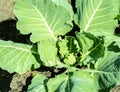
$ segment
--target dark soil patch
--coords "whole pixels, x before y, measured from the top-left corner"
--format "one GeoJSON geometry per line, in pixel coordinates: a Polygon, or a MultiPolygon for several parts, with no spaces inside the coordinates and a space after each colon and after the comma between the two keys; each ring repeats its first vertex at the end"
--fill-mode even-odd
{"type": "Polygon", "coordinates": [[[11,82],[13,74],[8,73],[8,72],[1,69],[0,70],[0,92],[8,92],[10,90],[10,86],[9,86],[11,82]]]}
{"type": "Polygon", "coordinates": [[[32,34],[28,34],[24,35],[20,34],[19,30],[17,30],[16,25],[16,21],[14,20],[8,20],[6,21],[2,21],[4,22],[0,23],[0,39],[7,41],[9,40],[15,42],[20,43],[31,44],[30,40],[28,39],[30,39],[30,35],[32,34]]]}

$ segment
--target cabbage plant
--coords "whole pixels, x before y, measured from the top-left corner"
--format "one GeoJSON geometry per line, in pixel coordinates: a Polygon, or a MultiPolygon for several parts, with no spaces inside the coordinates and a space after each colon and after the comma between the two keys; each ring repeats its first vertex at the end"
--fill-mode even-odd
{"type": "Polygon", "coordinates": [[[32,43],[31,45],[19,43],[15,43],[11,41],[6,41],[0,40],[0,66],[3,70],[7,70],[10,73],[17,72],[15,73],[23,74],[29,71],[32,71],[42,66],[49,67],[56,69],[60,69],[65,68],[65,71],[53,77],[48,77],[42,74],[34,74],[32,81],[28,88],[28,92],[108,92],[115,86],[120,84],[120,39],[119,35],[114,33],[114,31],[118,23],[118,22],[115,18],[119,13],[119,9],[120,5],[119,4],[120,0],[75,0],[75,7],[76,11],[74,11],[71,5],[65,0],[17,0],[14,9],[14,13],[18,20],[16,25],[21,34],[27,34],[31,33],[30,40],[32,43]],[[77,26],[81,29],[75,29],[74,26],[77,26]]]}

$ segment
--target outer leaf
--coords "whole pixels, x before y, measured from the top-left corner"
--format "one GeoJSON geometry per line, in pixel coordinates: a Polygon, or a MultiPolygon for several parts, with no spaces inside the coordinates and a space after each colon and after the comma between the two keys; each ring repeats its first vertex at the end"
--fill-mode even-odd
{"type": "Polygon", "coordinates": [[[38,62],[37,62],[35,58],[32,54],[31,50],[31,46],[17,43],[10,42],[10,41],[8,42],[0,40],[0,67],[5,70],[6,70],[11,73],[15,72],[20,73],[21,73],[21,74],[31,70],[32,65],[34,68],[38,68],[40,66],[38,62]]]}
{"type": "Polygon", "coordinates": [[[42,60],[44,65],[47,66],[57,66],[58,64],[58,67],[62,67],[65,65],[61,63],[58,56],[57,57],[57,53],[56,42],[52,40],[44,40],[39,43],[41,44],[38,44],[38,51],[40,55],[41,60],[42,60]]]}
{"type": "Polygon", "coordinates": [[[68,10],[67,11],[64,7],[58,6],[57,6],[50,0],[18,0],[16,3],[15,7],[14,12],[18,19],[17,27],[20,31],[21,33],[25,34],[32,33],[31,37],[31,41],[35,42],[47,39],[49,39],[58,40],[55,38],[59,35],[63,35],[70,31],[71,27],[72,28],[71,24],[66,23],[71,20],[70,14],[68,10]]]}
{"type": "Polygon", "coordinates": [[[37,75],[36,74],[32,80],[32,81],[31,85],[28,87],[28,91],[26,92],[47,92],[47,90],[45,86],[46,86],[47,79],[44,75],[38,74],[37,75]]]}
{"type": "Polygon", "coordinates": [[[73,74],[71,75],[72,76],[63,74],[56,76],[56,77],[49,80],[47,85],[48,87],[49,92],[91,92],[92,89],[92,92],[97,92],[96,88],[95,88],[93,79],[92,78],[89,73],[80,71],[77,72],[73,72],[73,74]]]}
{"type": "Polygon", "coordinates": [[[77,71],[79,72],[74,72],[72,77],[71,75],[71,79],[69,80],[71,80],[71,84],[69,84],[73,87],[72,88],[71,92],[78,92],[79,89],[79,92],[91,92],[92,89],[92,92],[98,92],[98,90],[97,89],[94,81],[90,74],[87,72],[81,71],[77,71]]]}
{"type": "Polygon", "coordinates": [[[65,74],[61,74],[55,77],[56,78],[52,78],[48,81],[47,85],[49,92],[65,92],[65,88],[67,84],[68,76],[65,75],[65,74]]]}
{"type": "Polygon", "coordinates": [[[73,20],[73,15],[74,15],[72,7],[70,3],[68,3],[68,0],[50,0],[53,1],[55,3],[57,3],[55,4],[61,6],[65,8],[69,11],[71,16],[71,20],[73,20]]]}
{"type": "Polygon", "coordinates": [[[103,37],[99,38],[100,37],[97,38],[93,35],[89,33],[83,32],[84,33],[80,32],[82,33],[76,33],[76,35],[81,51],[81,62],[82,62],[86,65],[88,65],[90,63],[94,63],[99,59],[97,58],[103,57],[104,53],[104,48],[105,50],[104,44],[103,37]]]}
{"type": "Polygon", "coordinates": [[[106,51],[104,57],[104,58],[99,59],[97,63],[96,64],[96,69],[99,71],[96,76],[96,73],[95,76],[97,81],[98,79],[99,89],[104,91],[106,88],[106,92],[108,92],[111,88],[117,84],[120,84],[120,76],[119,78],[120,74],[120,62],[119,64],[120,58],[120,54],[117,54],[113,52],[106,51]]]}
{"type": "Polygon", "coordinates": [[[103,35],[110,38],[108,35],[113,35],[113,32],[117,24],[117,21],[114,20],[115,16],[117,15],[119,11],[118,0],[108,0],[110,1],[106,0],[76,0],[77,13],[76,16],[77,17],[76,22],[80,27],[81,29],[81,31],[88,31],[98,36],[103,35]]]}

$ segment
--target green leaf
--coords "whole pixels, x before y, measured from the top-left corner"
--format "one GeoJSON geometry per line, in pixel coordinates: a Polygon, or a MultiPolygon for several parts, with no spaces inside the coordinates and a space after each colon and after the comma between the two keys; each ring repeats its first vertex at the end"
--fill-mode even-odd
{"type": "Polygon", "coordinates": [[[103,37],[96,37],[93,35],[89,33],[83,32],[79,32],[81,33],[76,33],[76,35],[81,51],[80,49],[81,53],[80,52],[81,56],[81,60],[80,61],[84,63],[86,65],[88,65],[90,63],[94,63],[99,59],[97,58],[103,57],[104,53],[104,49],[105,49],[104,45],[104,41],[103,37]]]}
{"type": "Polygon", "coordinates": [[[79,52],[79,47],[77,42],[74,37],[68,36],[66,36],[65,39],[60,40],[58,43],[59,48],[59,52],[62,58],[67,57],[70,53],[77,54],[78,50],[79,52]]]}
{"type": "Polygon", "coordinates": [[[120,12],[120,0],[119,1],[118,5],[119,3],[119,14],[120,12]]]}
{"type": "Polygon", "coordinates": [[[32,81],[33,82],[29,85],[28,90],[27,92],[46,92],[47,91],[46,86],[47,79],[46,76],[40,74],[36,74],[33,78],[32,81]]]}
{"type": "Polygon", "coordinates": [[[49,92],[65,92],[65,88],[68,78],[65,74],[61,74],[59,75],[54,78],[49,79],[48,83],[47,84],[49,92]]]}
{"type": "Polygon", "coordinates": [[[40,57],[42,61],[45,66],[57,66],[58,64],[58,67],[62,67],[65,65],[61,63],[59,57],[57,55],[57,51],[56,42],[53,40],[45,40],[41,41],[38,45],[38,51],[40,55],[40,57]]]}
{"type": "Polygon", "coordinates": [[[7,42],[5,41],[0,40],[0,67],[5,70],[6,70],[11,73],[16,72],[22,74],[26,72],[31,70],[32,67],[37,68],[40,66],[38,62],[37,62],[35,58],[32,54],[33,53],[37,54],[35,53],[37,52],[32,52],[31,50],[32,46],[18,43],[14,43],[10,41],[7,42]]]}
{"type": "Polygon", "coordinates": [[[120,52],[120,42],[119,38],[120,40],[120,35],[118,34],[114,34],[116,35],[111,35],[110,37],[110,34],[107,38],[109,39],[105,39],[105,45],[108,49],[109,47],[109,45],[112,50],[110,51],[115,51],[117,49],[119,50],[116,52],[120,52]]]}
{"type": "Polygon", "coordinates": [[[103,35],[107,37],[112,39],[111,35],[113,35],[114,30],[117,24],[117,20],[114,20],[114,19],[118,13],[119,11],[119,9],[118,0],[108,0],[110,1],[106,0],[76,0],[76,4],[77,12],[75,18],[75,22],[80,26],[81,30],[82,31],[86,31],[98,36],[102,36],[103,35]]]}
{"type": "Polygon", "coordinates": [[[95,87],[94,82],[92,78],[89,73],[81,71],[76,71],[78,72],[74,72],[72,73],[67,75],[65,74],[61,74],[55,77],[56,78],[52,78],[48,81],[47,85],[48,87],[48,91],[51,92],[91,92],[92,89],[92,92],[97,92],[96,88],[95,87]]]}
{"type": "Polygon", "coordinates": [[[68,1],[69,0],[50,0],[52,1],[57,5],[61,6],[68,10],[70,12],[71,20],[73,20],[74,13],[71,5],[68,1]]]}
{"type": "Polygon", "coordinates": [[[36,42],[38,41],[50,39],[57,40],[57,36],[62,35],[64,35],[72,29],[72,25],[67,22],[71,20],[70,12],[68,10],[61,6],[55,6],[57,5],[50,0],[17,0],[16,4],[15,5],[14,12],[17,18],[18,18],[17,27],[23,35],[24,34],[32,33],[31,37],[30,38],[32,42],[36,42]]]}
{"type": "Polygon", "coordinates": [[[64,59],[64,63],[68,65],[72,65],[75,64],[76,60],[76,56],[75,58],[74,54],[70,54],[64,59]]]}
{"type": "Polygon", "coordinates": [[[103,58],[100,58],[96,64],[96,69],[106,71],[112,71],[110,72],[115,71],[113,72],[117,71],[120,71],[119,68],[120,70],[120,66],[119,62],[120,58],[120,54],[118,53],[113,52],[109,51],[106,51],[105,49],[105,53],[103,58]]]}
{"type": "Polygon", "coordinates": [[[59,49],[59,52],[61,56],[62,59],[68,55],[69,54],[68,45],[67,47],[68,40],[64,39],[58,42],[59,49]]]}
{"type": "MultiPolygon", "coordinates": [[[[114,86],[118,84],[120,84],[120,76],[119,78],[120,74],[120,62],[119,64],[120,58],[120,54],[108,51],[105,51],[105,53],[104,57],[99,59],[97,63],[96,62],[95,67],[98,72],[94,74],[95,78],[98,82],[99,88],[100,90],[105,90],[106,88],[106,92],[110,92],[108,91],[114,86]]],[[[100,91],[102,92],[104,91],[100,91]]]]}
{"type": "Polygon", "coordinates": [[[68,46],[69,53],[73,53],[76,54],[78,52],[79,48],[78,44],[75,38],[71,36],[66,36],[66,40],[68,40],[67,46],[68,46]]]}
{"type": "Polygon", "coordinates": [[[107,49],[109,51],[114,51],[112,52],[119,53],[120,51],[120,43],[118,42],[114,42],[116,41],[112,42],[109,46],[108,44],[107,49]]]}
{"type": "Polygon", "coordinates": [[[77,42],[75,38],[70,36],[66,36],[65,39],[60,40],[58,43],[59,49],[59,53],[61,58],[65,64],[69,65],[73,65],[76,61],[77,57],[77,53],[79,52],[79,47],[77,42]]]}

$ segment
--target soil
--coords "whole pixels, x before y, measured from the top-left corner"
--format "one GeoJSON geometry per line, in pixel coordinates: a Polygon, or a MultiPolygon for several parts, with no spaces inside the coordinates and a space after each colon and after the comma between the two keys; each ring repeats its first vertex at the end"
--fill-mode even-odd
{"type": "Polygon", "coordinates": [[[16,1],[17,0],[0,0],[0,22],[11,19],[16,19],[14,14],[13,11],[14,5],[16,1]]]}
{"type": "Polygon", "coordinates": [[[13,74],[9,74],[8,72],[1,69],[0,70],[0,92],[7,92],[11,89],[10,88],[9,86],[12,79],[13,74]]]}
{"type": "Polygon", "coordinates": [[[120,85],[118,85],[114,87],[111,91],[112,92],[120,92],[120,85]]]}

